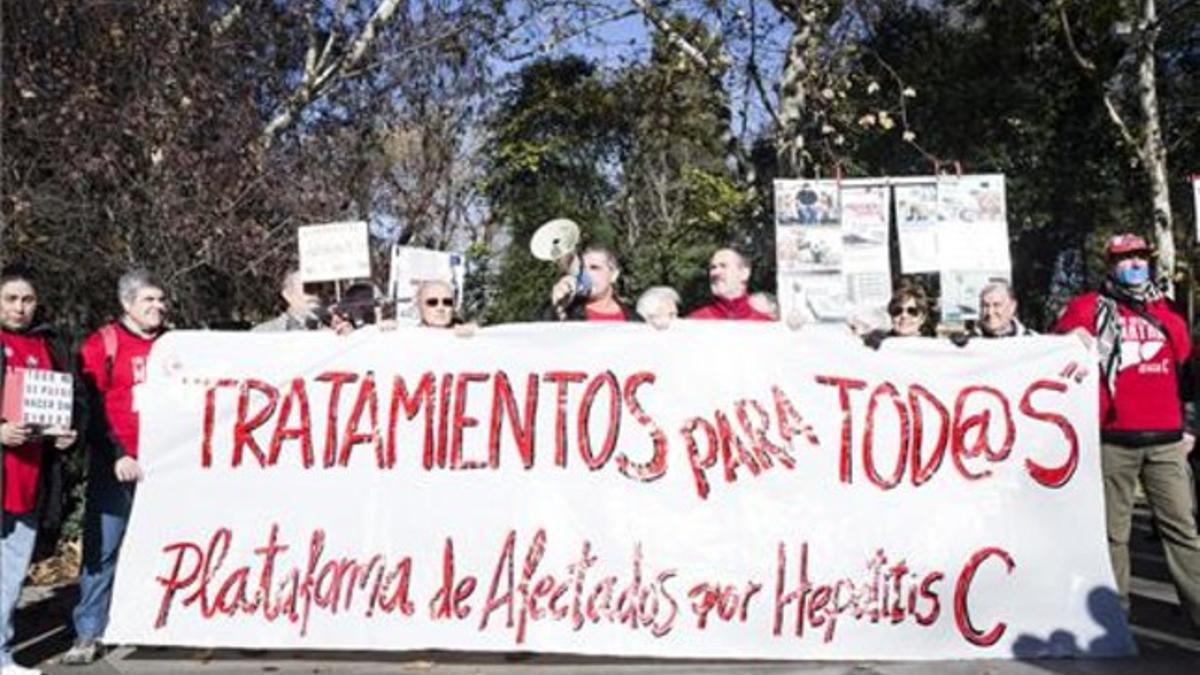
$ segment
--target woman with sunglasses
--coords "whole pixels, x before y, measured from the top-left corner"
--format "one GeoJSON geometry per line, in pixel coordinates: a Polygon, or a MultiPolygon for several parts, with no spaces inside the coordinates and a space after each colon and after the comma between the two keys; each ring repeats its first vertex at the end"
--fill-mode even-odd
{"type": "Polygon", "coordinates": [[[877,350],[884,340],[893,337],[931,337],[933,333],[929,320],[932,313],[932,302],[922,286],[914,282],[901,282],[895,290],[888,304],[888,314],[891,320],[891,328],[887,330],[879,329],[863,336],[864,345],[877,350]]]}

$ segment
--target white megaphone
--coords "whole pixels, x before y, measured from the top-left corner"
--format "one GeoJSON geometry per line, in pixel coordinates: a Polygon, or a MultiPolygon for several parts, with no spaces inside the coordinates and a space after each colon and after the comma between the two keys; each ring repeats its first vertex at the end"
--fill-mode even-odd
{"type": "Polygon", "coordinates": [[[572,219],[558,218],[548,221],[537,228],[530,241],[530,253],[537,259],[556,263],[564,273],[574,277],[574,290],[560,302],[560,308],[576,300],[586,299],[591,292],[591,281],[576,252],[580,239],[580,228],[572,219]]]}
{"type": "Polygon", "coordinates": [[[530,251],[535,258],[546,261],[559,262],[565,258],[574,254],[580,239],[580,228],[574,221],[564,218],[558,218],[549,221],[538,227],[530,241],[530,251]]]}

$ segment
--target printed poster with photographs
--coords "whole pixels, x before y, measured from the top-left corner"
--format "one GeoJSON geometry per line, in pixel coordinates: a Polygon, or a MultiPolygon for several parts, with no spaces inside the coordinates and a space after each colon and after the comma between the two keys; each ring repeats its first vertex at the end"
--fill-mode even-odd
{"type": "Polygon", "coordinates": [[[938,230],[938,192],[936,182],[926,184],[900,185],[894,188],[901,271],[906,274],[940,271],[937,234],[938,230]]]}
{"type": "Polygon", "coordinates": [[[1011,268],[1006,210],[1005,184],[1003,174],[971,175],[938,180],[937,186],[939,207],[938,212],[938,247],[941,270],[1007,270],[1011,268]]]}
{"type": "Polygon", "coordinates": [[[778,292],[782,316],[786,316],[799,309],[809,320],[826,321],[840,321],[845,319],[847,302],[845,285],[842,279],[843,245],[837,181],[789,180],[775,180],[776,242],[778,277],[778,292]]]}
{"type": "Polygon", "coordinates": [[[856,314],[885,306],[891,294],[889,243],[889,188],[881,184],[875,185],[843,187],[840,194],[843,253],[843,271],[850,314],[856,314]]]}
{"type": "Polygon", "coordinates": [[[944,178],[938,181],[938,231],[937,244],[939,253],[942,318],[944,322],[957,323],[978,319],[978,292],[992,278],[1011,278],[1011,259],[1006,210],[1005,184],[1003,175],[991,174],[944,178]]]}

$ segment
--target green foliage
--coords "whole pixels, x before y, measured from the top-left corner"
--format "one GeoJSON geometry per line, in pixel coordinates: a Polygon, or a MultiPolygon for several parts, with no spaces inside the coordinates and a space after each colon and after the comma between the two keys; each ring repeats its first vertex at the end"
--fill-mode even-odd
{"type": "MultiPolygon", "coordinates": [[[[537,317],[557,273],[552,265],[531,259],[526,243],[538,224],[555,217],[570,217],[581,224],[585,242],[612,247],[625,267],[621,282],[624,298],[632,302],[641,291],[653,285],[669,285],[682,292],[685,307],[699,303],[707,295],[706,262],[714,249],[732,242],[746,227],[750,208],[747,197],[724,166],[721,107],[726,105],[725,94],[710,77],[659,38],[647,62],[628,66],[606,78],[591,64],[576,56],[535,62],[521,71],[493,120],[486,189],[496,218],[512,240],[493,279],[495,294],[488,321],[526,320],[537,317]]],[[[674,18],[674,25],[704,45],[712,43],[701,24],[674,18]]]]}
{"type": "MultiPolygon", "coordinates": [[[[909,110],[911,127],[920,130],[922,145],[949,170],[955,160],[970,173],[1000,172],[1006,175],[1014,281],[1021,295],[1024,318],[1033,326],[1042,327],[1055,317],[1046,299],[1058,251],[1082,248],[1113,229],[1140,228],[1143,216],[1137,176],[1122,158],[1120,139],[1104,114],[1097,85],[1080,69],[1064,46],[1058,26],[1042,3],[948,2],[952,10],[926,5],[895,6],[879,17],[877,31],[867,44],[906,81],[917,83],[919,94],[909,110]]],[[[853,150],[866,173],[878,175],[929,174],[938,166],[895,135],[863,139],[853,150]]]]}
{"type": "Polygon", "coordinates": [[[556,274],[553,265],[532,259],[527,244],[535,228],[551,218],[568,217],[581,224],[586,241],[610,242],[613,230],[607,205],[615,189],[605,167],[615,159],[619,128],[611,122],[620,118],[613,92],[590,63],[578,57],[537,61],[521,71],[513,88],[502,96],[501,104],[490,124],[492,138],[487,148],[488,169],[484,187],[495,218],[512,243],[503,254],[493,284],[495,292],[483,318],[490,323],[535,320],[544,304],[556,274]]]}

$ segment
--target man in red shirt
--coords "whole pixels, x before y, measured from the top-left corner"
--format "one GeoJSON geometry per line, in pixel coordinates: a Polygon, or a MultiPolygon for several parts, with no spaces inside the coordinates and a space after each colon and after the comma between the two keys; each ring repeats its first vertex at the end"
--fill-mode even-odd
{"type": "Polygon", "coordinates": [[[119,550],[135,494],[135,483],[143,478],[139,462],[138,417],[134,387],[145,381],[147,360],[153,343],[163,333],[167,308],[161,284],[145,270],[135,270],[122,276],[118,283],[118,293],[123,312],[120,319],[104,326],[87,337],[80,348],[82,379],[89,396],[91,411],[89,429],[90,463],[84,526],[83,562],[80,580],[80,599],[74,611],[75,643],[62,659],[63,663],[71,665],[92,663],[100,654],[99,643],[107,624],[113,581],[119,550]]]}
{"type": "Polygon", "coordinates": [[[1167,565],[1183,606],[1195,627],[1200,627],[1200,537],[1197,533],[1183,434],[1182,404],[1179,394],[1179,371],[1191,352],[1190,336],[1183,318],[1176,314],[1151,280],[1149,260],[1151,249],[1142,237],[1125,233],[1109,240],[1107,254],[1111,273],[1100,289],[1073,298],[1055,326],[1055,332],[1074,332],[1097,346],[1100,364],[1101,458],[1105,492],[1107,535],[1114,573],[1123,603],[1128,607],[1130,572],[1128,547],[1136,482],[1140,479],[1155,516],[1166,552],[1167,565]]]}
{"type": "Polygon", "coordinates": [[[751,266],[742,254],[733,249],[725,248],[714,252],[709,264],[710,289],[713,296],[713,302],[697,309],[687,316],[691,319],[722,319],[768,321],[773,320],[771,316],[754,308],[748,293],[748,284],[751,273],[751,266]]]}
{"type": "Polygon", "coordinates": [[[594,246],[587,249],[580,255],[581,275],[588,285],[580,289],[576,275],[569,274],[560,278],[551,290],[551,311],[545,314],[547,319],[598,321],[639,321],[635,312],[617,298],[615,284],[620,275],[620,269],[615,255],[608,249],[594,246]]]}
{"type": "MultiPolygon", "coordinates": [[[[38,499],[48,497],[40,487],[46,477],[43,465],[54,458],[47,454],[67,448],[75,442],[75,431],[64,429],[37,429],[17,420],[0,419],[0,561],[0,675],[36,675],[39,671],[17,665],[12,659],[13,616],[34,548],[38,526],[38,499]]],[[[8,268],[0,272],[0,393],[7,375],[22,369],[61,370],[65,363],[55,355],[51,331],[48,326],[34,324],[37,296],[29,273],[24,269],[8,268]]]]}

